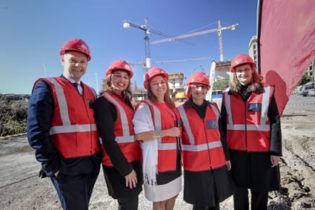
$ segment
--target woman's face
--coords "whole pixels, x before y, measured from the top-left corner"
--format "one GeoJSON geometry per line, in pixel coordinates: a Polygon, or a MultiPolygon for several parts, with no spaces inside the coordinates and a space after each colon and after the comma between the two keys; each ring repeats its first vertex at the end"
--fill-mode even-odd
{"type": "Polygon", "coordinates": [[[159,76],[156,76],[150,80],[150,88],[154,96],[158,98],[159,99],[164,99],[165,94],[167,90],[167,81],[164,77],[157,75],[159,76]]]}
{"type": "Polygon", "coordinates": [[[192,84],[190,87],[190,93],[192,97],[192,100],[195,101],[203,102],[204,99],[209,89],[209,86],[202,84],[192,84]]]}
{"type": "Polygon", "coordinates": [[[130,81],[130,77],[129,74],[125,71],[119,70],[115,70],[111,75],[111,86],[114,92],[119,93],[126,90],[128,87],[130,81]]]}
{"type": "Polygon", "coordinates": [[[250,64],[246,64],[238,66],[235,68],[236,72],[236,77],[238,81],[239,81],[241,85],[247,85],[251,83],[252,82],[253,74],[253,69],[250,64]]]}

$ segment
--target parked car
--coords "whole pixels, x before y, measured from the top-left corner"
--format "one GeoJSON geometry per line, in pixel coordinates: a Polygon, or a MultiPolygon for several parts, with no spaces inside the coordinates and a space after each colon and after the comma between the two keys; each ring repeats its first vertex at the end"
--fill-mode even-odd
{"type": "Polygon", "coordinates": [[[303,89],[303,85],[299,85],[299,87],[298,85],[295,91],[296,94],[301,95],[302,95],[303,89]]]}
{"type": "Polygon", "coordinates": [[[314,87],[313,89],[309,89],[308,92],[308,96],[315,96],[315,92],[314,87]]]}
{"type": "Polygon", "coordinates": [[[310,83],[308,83],[303,86],[302,94],[304,97],[307,96],[315,96],[314,83],[312,82],[310,83]]]}

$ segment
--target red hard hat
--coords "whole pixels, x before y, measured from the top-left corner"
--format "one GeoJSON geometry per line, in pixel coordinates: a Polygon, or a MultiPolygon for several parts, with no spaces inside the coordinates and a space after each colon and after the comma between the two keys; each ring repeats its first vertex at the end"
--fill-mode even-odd
{"type": "Polygon", "coordinates": [[[117,70],[121,70],[126,71],[129,75],[131,79],[133,76],[133,72],[129,64],[124,60],[116,60],[118,61],[114,61],[108,68],[106,72],[106,77],[107,77],[111,74],[112,74],[113,71],[117,70]]]}
{"type": "Polygon", "coordinates": [[[252,68],[256,68],[256,64],[251,57],[245,54],[240,54],[236,56],[232,59],[231,64],[230,70],[231,72],[235,72],[235,68],[238,66],[245,64],[251,64],[252,68]]]}
{"type": "Polygon", "coordinates": [[[74,51],[82,53],[86,55],[88,59],[88,62],[91,58],[91,54],[88,46],[83,40],[79,39],[72,39],[68,41],[67,41],[64,46],[60,51],[60,55],[62,56],[68,51],[74,51]]]}
{"type": "Polygon", "coordinates": [[[194,72],[190,77],[187,82],[187,85],[190,86],[192,84],[203,84],[209,86],[210,86],[210,82],[208,76],[203,72],[194,72]]]}
{"type": "Polygon", "coordinates": [[[191,85],[194,84],[199,84],[208,85],[206,86],[210,87],[210,82],[208,76],[203,72],[194,72],[189,78],[187,82],[186,96],[189,98],[191,98],[190,89],[191,89],[191,85]]]}
{"type": "Polygon", "coordinates": [[[148,89],[149,85],[149,81],[154,77],[159,75],[167,79],[168,79],[168,73],[162,69],[157,67],[153,67],[151,68],[145,73],[144,86],[145,89],[148,89]]]}

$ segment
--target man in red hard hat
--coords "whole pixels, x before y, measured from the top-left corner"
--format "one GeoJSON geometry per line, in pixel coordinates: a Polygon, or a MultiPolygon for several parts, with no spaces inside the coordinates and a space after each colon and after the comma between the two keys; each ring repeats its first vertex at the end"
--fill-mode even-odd
{"type": "Polygon", "coordinates": [[[63,68],[63,73],[60,77],[46,78],[40,78],[35,82],[29,104],[27,124],[29,145],[35,150],[36,159],[41,163],[40,177],[50,177],[59,197],[63,209],[68,210],[87,210],[94,185],[98,175],[100,167],[100,152],[93,110],[89,105],[94,101],[96,97],[95,91],[90,87],[81,81],[81,77],[85,74],[91,55],[89,48],[83,40],[79,39],[72,39],[67,41],[60,51],[61,61],[63,68]]]}

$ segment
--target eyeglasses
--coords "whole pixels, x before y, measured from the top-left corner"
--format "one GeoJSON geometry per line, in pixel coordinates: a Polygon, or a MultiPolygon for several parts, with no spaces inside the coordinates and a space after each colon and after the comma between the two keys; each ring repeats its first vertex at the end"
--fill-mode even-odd
{"type": "Polygon", "coordinates": [[[200,89],[205,89],[205,90],[209,89],[209,86],[202,84],[193,84],[189,86],[192,88],[197,89],[202,88],[200,89]]]}

